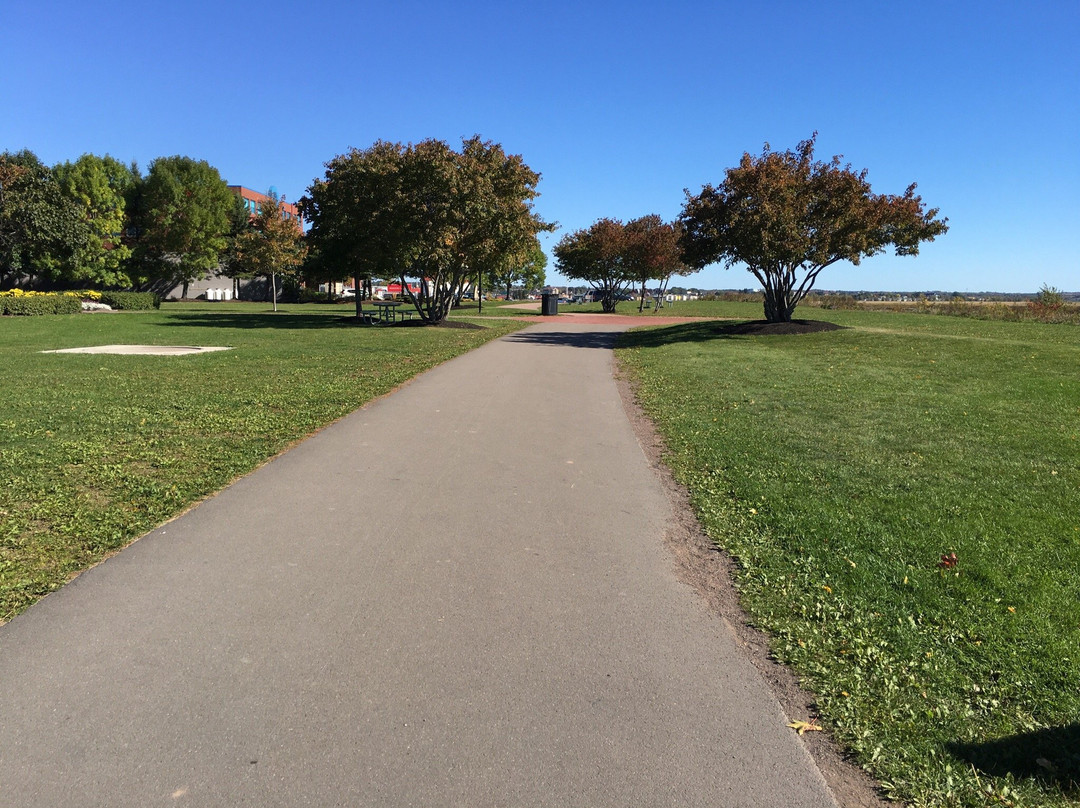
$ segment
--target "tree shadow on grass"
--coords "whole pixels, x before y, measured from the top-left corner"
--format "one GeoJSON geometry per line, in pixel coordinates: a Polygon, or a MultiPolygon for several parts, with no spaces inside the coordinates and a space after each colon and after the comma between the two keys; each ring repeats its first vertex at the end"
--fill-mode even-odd
{"type": "Polygon", "coordinates": [[[564,332],[546,331],[548,332],[519,332],[503,337],[505,341],[542,345],[612,350],[621,334],[616,331],[598,331],[564,332]]]}
{"type": "Polygon", "coordinates": [[[948,744],[950,751],[988,775],[1003,777],[1010,774],[1019,779],[1034,779],[1052,788],[1056,787],[1072,798],[1080,797],[1080,724],[1069,725],[1009,736],[992,741],[977,743],[955,742],[948,744]]]}
{"type": "Polygon", "coordinates": [[[795,320],[785,323],[770,323],[762,320],[741,322],[707,321],[682,324],[665,327],[630,331],[623,334],[619,342],[619,348],[655,348],[680,343],[710,341],[720,339],[736,339],[760,336],[785,336],[816,333],[845,329],[846,327],[823,321],[795,320]]]}
{"type": "Polygon", "coordinates": [[[349,328],[363,325],[354,315],[344,316],[337,314],[300,314],[284,312],[246,313],[200,313],[179,312],[167,314],[164,326],[202,328],[255,329],[277,329],[302,330],[349,328]]]}

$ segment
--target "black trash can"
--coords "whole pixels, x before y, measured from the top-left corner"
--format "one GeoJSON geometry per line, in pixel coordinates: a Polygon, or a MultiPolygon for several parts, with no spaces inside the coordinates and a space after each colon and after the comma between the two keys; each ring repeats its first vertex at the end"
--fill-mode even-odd
{"type": "Polygon", "coordinates": [[[542,293],[542,298],[541,315],[546,316],[557,315],[558,296],[550,293],[542,293]]]}

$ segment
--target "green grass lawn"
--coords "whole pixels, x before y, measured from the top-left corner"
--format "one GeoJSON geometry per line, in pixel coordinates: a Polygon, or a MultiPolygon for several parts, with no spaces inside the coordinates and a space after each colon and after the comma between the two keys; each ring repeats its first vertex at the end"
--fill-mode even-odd
{"type": "Polygon", "coordinates": [[[312,432],[436,364],[520,327],[522,323],[486,321],[484,329],[363,327],[347,324],[348,308],[312,305],[280,307],[276,315],[263,304],[164,304],[160,312],[0,318],[0,367],[4,368],[0,399],[0,586],[0,624],[83,569],[312,432]],[[233,350],[194,356],[134,356],[42,354],[41,350],[117,343],[232,346],[233,350]]]}
{"type": "MultiPolygon", "coordinates": [[[[637,301],[619,301],[615,314],[643,317],[643,323],[651,316],[732,318],[759,319],[763,317],[762,304],[718,301],[683,301],[665,304],[663,308],[657,310],[650,308],[639,313],[637,301]]],[[[515,309],[513,305],[530,301],[486,301],[483,305],[482,316],[541,317],[539,308],[532,310],[515,309]]],[[[559,303],[558,313],[602,313],[602,303],[559,303]]],[[[452,310],[450,316],[455,318],[474,316],[478,313],[475,302],[466,301],[463,307],[452,310]]],[[[813,314],[818,309],[800,310],[800,315],[814,320],[813,314]]],[[[540,301],[533,301],[539,306],[540,301]]]]}
{"type": "Polygon", "coordinates": [[[618,356],[640,382],[640,398],[666,437],[670,466],[687,487],[707,532],[739,560],[738,589],[753,620],[772,635],[775,654],[793,666],[816,696],[825,721],[894,797],[919,805],[1069,805],[1080,794],[1080,327],[800,308],[795,316],[841,323],[849,330],[797,336],[723,337],[713,322],[640,330],[626,334],[618,356]],[[943,553],[958,558],[956,567],[939,567],[943,553]]]}
{"type": "MultiPolygon", "coordinates": [[[[726,318],[759,319],[763,318],[763,304],[719,301],[682,301],[666,304],[658,310],[650,307],[640,312],[638,301],[619,301],[615,313],[621,316],[641,316],[645,322],[650,316],[679,317],[703,317],[726,318]]],[[[560,313],[603,313],[602,304],[597,303],[559,304],[558,309],[560,313]]],[[[485,303],[484,309],[486,314],[488,305],[485,303]]],[[[815,313],[816,308],[807,310],[815,313]]],[[[510,309],[502,313],[510,313],[510,309]]]]}
{"type": "Polygon", "coordinates": [[[458,319],[478,316],[487,317],[540,317],[539,309],[534,310],[514,308],[513,305],[531,302],[529,301],[483,301],[482,310],[478,311],[477,302],[465,300],[460,307],[451,309],[449,317],[453,319],[458,319]]]}

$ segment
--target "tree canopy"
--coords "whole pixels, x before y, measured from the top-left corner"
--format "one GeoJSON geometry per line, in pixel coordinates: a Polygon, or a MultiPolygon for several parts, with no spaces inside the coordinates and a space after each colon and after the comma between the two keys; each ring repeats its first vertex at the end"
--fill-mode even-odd
{"type": "Polygon", "coordinates": [[[474,137],[464,140],[459,153],[440,140],[430,139],[407,145],[379,141],[367,150],[352,150],[329,161],[324,178],[315,181],[299,204],[311,227],[309,237],[322,265],[333,263],[351,271],[358,283],[370,277],[400,277],[404,289],[409,289],[407,278],[418,280],[419,294],[409,292],[424,322],[441,323],[468,278],[496,269],[512,257],[524,260],[538,232],[552,228],[531,209],[539,177],[517,155],[507,155],[500,145],[474,137]]]}
{"type": "Polygon", "coordinates": [[[277,275],[294,271],[303,260],[306,253],[306,246],[303,241],[303,234],[297,222],[284,216],[281,201],[275,194],[271,193],[262,201],[250,227],[239,234],[236,239],[236,261],[253,275],[269,278],[274,309],[277,312],[277,275]]]}
{"type": "Polygon", "coordinates": [[[188,284],[217,268],[230,246],[230,234],[237,205],[236,199],[216,169],[204,161],[181,156],[154,159],[141,189],[139,214],[140,222],[137,252],[142,264],[156,275],[174,278],[182,283],[185,297],[188,284]]]}
{"type": "Polygon", "coordinates": [[[665,289],[673,274],[685,274],[692,270],[683,261],[680,240],[681,229],[676,225],[664,222],[657,214],[650,214],[626,223],[624,237],[625,268],[640,285],[639,311],[643,308],[646,292],[646,286],[649,281],[655,281],[659,284],[657,306],[661,306],[665,289]]]}
{"type": "Polygon", "coordinates": [[[913,183],[901,196],[873,194],[864,170],[856,171],[835,155],[828,163],[814,160],[816,133],[793,151],[775,152],[766,144],[760,157],[745,152],[738,167],[728,169],[719,186],[705,185],[697,196],[686,191],[687,199],[680,220],[684,233],[682,241],[685,261],[696,270],[720,261],[729,267],[743,263],[763,287],[765,316],[769,322],[790,321],[795,307],[813,287],[822,269],[844,259],[856,264],[893,246],[897,255],[918,255],[919,244],[947,232],[947,219],[937,219],[938,209],[926,211],[913,183]]]}
{"type": "Polygon", "coordinates": [[[682,260],[678,227],[664,221],[655,213],[626,222],[610,218],[602,218],[589,227],[565,235],[554,249],[559,272],[569,278],[585,281],[601,293],[601,304],[605,312],[614,312],[618,299],[633,285],[640,284],[643,304],[646,284],[650,281],[657,281],[664,287],[672,274],[690,271],[682,260]]]}
{"type": "Polygon", "coordinates": [[[524,253],[509,254],[486,275],[487,287],[494,289],[505,289],[505,295],[508,300],[515,285],[520,285],[526,288],[538,288],[544,285],[547,259],[538,239],[534,237],[532,243],[524,253]]]}
{"type": "Polygon", "coordinates": [[[626,229],[623,222],[611,218],[600,218],[588,228],[575,231],[564,236],[556,245],[554,249],[557,270],[567,278],[585,281],[601,293],[602,308],[606,312],[613,312],[619,298],[635,280],[634,274],[628,270],[626,258],[626,229]]]}
{"type": "Polygon", "coordinates": [[[92,235],[88,247],[77,256],[71,256],[63,266],[64,281],[74,284],[127,288],[132,282],[125,264],[133,251],[123,240],[127,222],[127,198],[132,192],[138,179],[134,169],[109,156],[100,157],[85,153],[77,161],[58,164],[53,170],[63,193],[77,205],[92,235]]]}
{"type": "Polygon", "coordinates": [[[0,155],[0,285],[8,286],[23,278],[48,284],[54,283],[62,273],[62,267],[76,265],[92,244],[92,234],[82,211],[74,201],[64,194],[52,171],[30,151],[25,150],[15,153],[5,152],[0,155]]]}
{"type": "MultiPolygon", "coordinates": [[[[403,237],[394,214],[402,200],[400,189],[400,175],[404,149],[403,145],[379,140],[366,150],[351,149],[347,154],[337,156],[327,163],[324,178],[315,180],[297,204],[310,227],[307,236],[310,249],[310,263],[318,274],[330,280],[352,276],[358,292],[364,281],[376,277],[394,277],[397,273],[397,262],[403,237]]],[[[358,293],[356,302],[359,312],[363,301],[358,293]]]]}

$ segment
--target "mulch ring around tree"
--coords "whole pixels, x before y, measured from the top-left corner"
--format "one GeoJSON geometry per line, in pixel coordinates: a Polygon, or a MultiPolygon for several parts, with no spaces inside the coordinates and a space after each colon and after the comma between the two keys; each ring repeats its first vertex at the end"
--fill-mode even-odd
{"type": "Polygon", "coordinates": [[[810,334],[838,330],[848,328],[830,322],[807,320],[793,320],[789,322],[769,322],[764,320],[717,324],[713,333],[724,335],[758,336],[810,334]]]}

